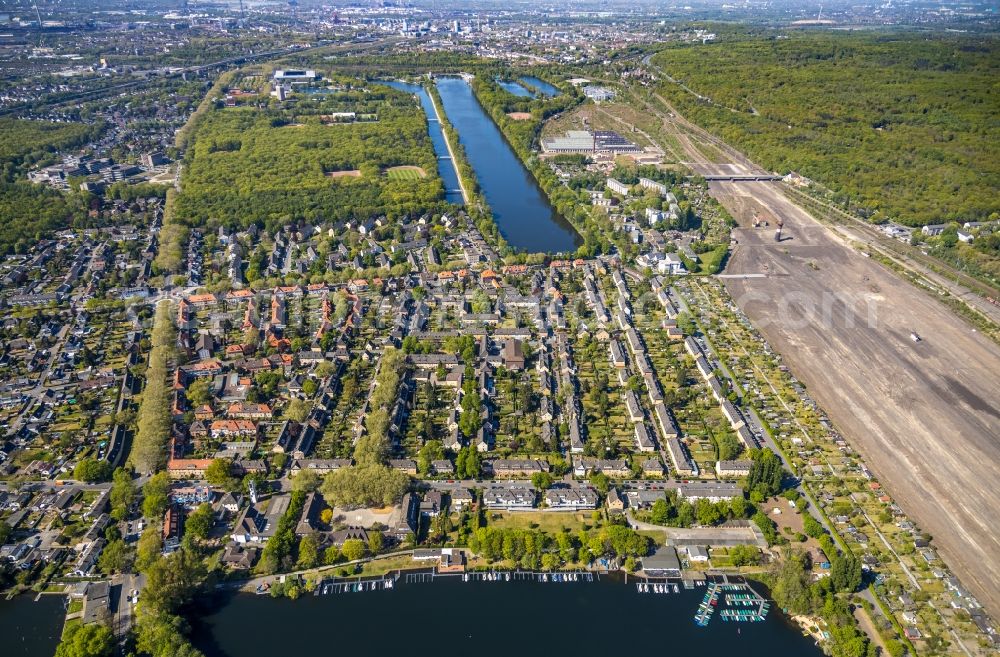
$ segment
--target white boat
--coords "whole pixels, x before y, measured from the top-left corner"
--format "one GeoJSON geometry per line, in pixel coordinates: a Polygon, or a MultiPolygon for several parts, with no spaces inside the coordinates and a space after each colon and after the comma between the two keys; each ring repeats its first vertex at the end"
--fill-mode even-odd
{"type": "Polygon", "coordinates": [[[506,581],[510,581],[511,577],[510,573],[506,573],[505,577],[506,581]]]}
{"type": "Polygon", "coordinates": [[[679,592],[679,589],[678,584],[674,583],[672,586],[674,594],[679,592]]]}

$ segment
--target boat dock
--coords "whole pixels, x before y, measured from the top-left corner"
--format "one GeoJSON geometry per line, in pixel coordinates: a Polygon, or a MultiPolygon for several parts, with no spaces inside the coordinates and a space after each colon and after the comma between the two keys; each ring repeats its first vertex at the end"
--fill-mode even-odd
{"type": "Polygon", "coordinates": [[[759,594],[747,583],[733,583],[725,579],[722,583],[712,582],[709,586],[694,618],[696,624],[703,627],[709,623],[715,611],[719,611],[719,617],[726,622],[760,622],[765,620],[769,610],[769,604],[765,598],[759,594]]]}
{"type": "Polygon", "coordinates": [[[588,571],[542,572],[526,571],[475,571],[462,574],[463,582],[474,581],[487,581],[491,582],[506,581],[534,581],[548,583],[573,583],[580,582],[587,583],[599,581],[599,574],[588,571]]]}
{"type": "Polygon", "coordinates": [[[680,593],[680,588],[678,583],[672,583],[668,581],[662,582],[656,582],[649,581],[645,582],[640,582],[636,584],[637,591],[641,593],[666,594],[671,593],[680,593]]]}
{"type": "Polygon", "coordinates": [[[351,593],[392,590],[399,575],[395,577],[387,576],[375,579],[362,579],[346,581],[326,580],[322,580],[314,591],[314,595],[324,595],[344,593],[351,593]]]}

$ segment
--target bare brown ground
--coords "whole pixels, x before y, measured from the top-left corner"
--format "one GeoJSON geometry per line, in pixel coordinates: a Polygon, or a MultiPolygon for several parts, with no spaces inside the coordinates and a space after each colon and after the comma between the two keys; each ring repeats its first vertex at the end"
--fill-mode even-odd
{"type": "Polygon", "coordinates": [[[943,557],[995,618],[1000,612],[1000,538],[995,523],[1000,498],[1000,348],[971,329],[942,304],[841,242],[834,234],[786,198],[776,183],[711,183],[713,193],[744,227],[736,230],[737,244],[725,273],[767,274],[762,278],[726,280],[730,293],[852,444],[856,446],[892,496],[932,537],[943,557]],[[769,229],[748,228],[753,211],[762,208],[772,217],[784,219],[784,241],[774,242],[774,221],[769,229]],[[924,340],[915,344],[909,335],[915,330],[924,340]]]}
{"type": "Polygon", "coordinates": [[[345,170],[343,171],[335,171],[329,172],[325,175],[332,178],[349,177],[360,177],[361,173],[360,170],[345,170]]]}
{"type": "Polygon", "coordinates": [[[530,113],[524,112],[511,112],[506,114],[511,119],[520,121],[521,120],[529,120],[533,117],[530,113]]]}

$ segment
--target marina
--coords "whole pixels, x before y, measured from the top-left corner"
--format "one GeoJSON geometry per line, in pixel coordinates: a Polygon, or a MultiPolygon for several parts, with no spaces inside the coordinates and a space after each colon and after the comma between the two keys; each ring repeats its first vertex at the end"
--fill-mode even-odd
{"type": "MultiPolygon", "coordinates": [[[[545,572],[518,570],[497,570],[443,573],[432,570],[421,571],[397,572],[374,578],[322,579],[313,591],[314,596],[393,591],[399,581],[407,585],[431,584],[440,579],[459,579],[464,583],[493,583],[530,582],[544,584],[590,583],[601,582],[600,572],[588,571],[545,572]]],[[[720,581],[709,582],[694,617],[695,623],[700,627],[707,627],[715,612],[723,622],[761,622],[766,619],[770,604],[746,582],[731,582],[725,577],[720,581]]],[[[635,591],[640,594],[665,595],[683,593],[679,581],[642,579],[634,583],[635,591]]],[[[269,594],[269,585],[263,584],[256,588],[257,595],[269,594]]],[[[684,590],[690,589],[686,580],[684,590]]]]}
{"type": "Polygon", "coordinates": [[[665,631],[671,638],[671,652],[682,655],[740,653],[741,657],[772,657],[776,655],[819,657],[821,651],[780,613],[767,614],[762,620],[752,618],[758,609],[745,606],[732,607],[749,613],[724,615],[726,621],[700,626],[688,620],[707,590],[715,593],[720,609],[713,608],[713,615],[723,618],[726,594],[751,594],[750,589],[725,589],[721,582],[690,590],[679,580],[625,578],[619,573],[569,571],[541,572],[490,569],[458,573],[396,572],[369,578],[330,578],[319,585],[320,593],[289,600],[224,591],[204,602],[205,612],[191,615],[196,621],[193,640],[206,657],[256,657],[287,652],[280,632],[247,633],[247,618],[265,618],[274,626],[294,628],[299,647],[318,650],[328,647],[333,627],[350,629],[335,632],[339,650],[360,650],[371,645],[372,637],[384,636],[386,619],[391,619],[397,636],[419,636],[426,631],[427,612],[446,611],[449,621],[435,628],[435,641],[442,641],[454,651],[473,649],[480,657],[507,656],[530,641],[532,653],[554,650],[590,655],[621,652],[621,635],[614,632],[552,632],[550,627],[577,624],[586,618],[598,623],[602,610],[612,608],[634,620],[628,641],[647,651],[661,645],[665,631]],[[547,619],[514,632],[490,633],[484,618],[492,610],[511,610],[524,617],[547,619]]]}
{"type": "Polygon", "coordinates": [[[713,582],[709,585],[699,606],[694,618],[696,624],[701,627],[707,626],[715,611],[719,611],[719,617],[726,622],[763,622],[767,616],[769,609],[769,604],[765,598],[757,593],[748,583],[713,582]]]}

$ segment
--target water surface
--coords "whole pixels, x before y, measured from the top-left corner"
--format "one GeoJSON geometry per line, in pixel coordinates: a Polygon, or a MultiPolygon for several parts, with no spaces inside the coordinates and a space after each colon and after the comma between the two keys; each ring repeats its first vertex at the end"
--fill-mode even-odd
{"type": "Polygon", "coordinates": [[[497,80],[497,82],[503,89],[516,96],[521,97],[534,97],[534,93],[532,91],[518,83],[513,81],[497,80]]]}
{"type": "Polygon", "coordinates": [[[574,250],[583,242],[573,227],[554,210],[530,173],[521,162],[496,125],[476,99],[469,84],[460,78],[439,78],[437,84],[446,116],[458,134],[485,198],[504,237],[510,245],[519,250],[534,252],[568,252],[574,250]]]}
{"type": "Polygon", "coordinates": [[[514,655],[571,655],[588,656],[634,654],[703,657],[819,657],[822,653],[775,609],[760,623],[728,623],[715,619],[705,628],[692,622],[705,588],[665,595],[639,594],[633,585],[618,580],[589,583],[491,582],[463,582],[457,577],[438,578],[433,583],[415,584],[398,583],[393,590],[303,597],[295,601],[243,594],[231,595],[219,609],[202,616],[194,635],[195,643],[208,657],[259,657],[291,654],[387,654],[398,651],[411,655],[474,655],[478,657],[510,657],[514,655]]]}
{"type": "Polygon", "coordinates": [[[561,93],[559,89],[553,85],[538,78],[533,76],[525,76],[520,78],[520,81],[530,88],[534,89],[546,96],[553,97],[557,96],[561,93]]]}
{"type": "Polygon", "coordinates": [[[0,653],[6,657],[52,657],[59,642],[65,616],[64,596],[58,595],[42,595],[36,603],[34,599],[35,593],[18,596],[10,600],[0,596],[0,653]]]}
{"type": "Polygon", "coordinates": [[[382,84],[417,95],[428,120],[428,132],[432,142],[434,151],[437,157],[438,173],[441,178],[445,188],[445,201],[459,205],[465,204],[461,192],[457,170],[449,154],[441,126],[437,120],[431,100],[426,90],[420,85],[396,81],[380,81],[382,84]]]}

